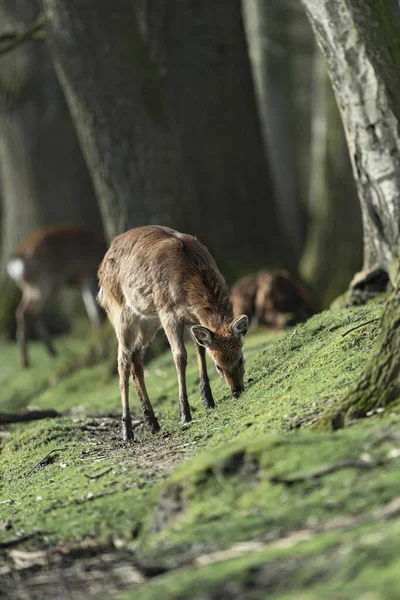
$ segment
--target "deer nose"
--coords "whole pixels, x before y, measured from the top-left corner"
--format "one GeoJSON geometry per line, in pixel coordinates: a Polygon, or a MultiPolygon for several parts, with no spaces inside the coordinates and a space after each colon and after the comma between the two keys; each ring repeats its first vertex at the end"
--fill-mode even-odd
{"type": "Polygon", "coordinates": [[[241,395],[242,391],[243,390],[239,390],[237,389],[232,391],[232,395],[236,398],[237,398],[241,395]]]}

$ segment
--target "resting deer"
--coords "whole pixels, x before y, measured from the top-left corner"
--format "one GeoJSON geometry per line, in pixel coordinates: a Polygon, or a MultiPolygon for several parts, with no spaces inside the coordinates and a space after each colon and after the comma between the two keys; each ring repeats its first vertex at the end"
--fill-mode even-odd
{"type": "Polygon", "coordinates": [[[96,303],[97,285],[96,275],[98,267],[106,251],[105,243],[93,234],[74,226],[56,226],[38,229],[22,241],[8,262],[7,269],[9,275],[22,290],[22,298],[16,312],[17,328],[17,338],[21,351],[21,364],[26,368],[29,364],[27,345],[27,327],[30,323],[35,325],[38,335],[42,339],[51,355],[55,356],[56,352],[43,318],[43,313],[45,309],[63,285],[79,285],[82,291],[82,295],[89,318],[95,327],[99,326],[101,319],[100,309],[96,303]]]}
{"type": "Polygon", "coordinates": [[[144,419],[154,433],[160,428],[148,396],[144,380],[143,361],[144,347],[149,344],[160,327],[164,329],[171,347],[178,377],[180,414],[182,423],[191,422],[191,412],[187,396],[186,379],[187,354],[184,342],[184,331],[187,326],[191,326],[191,333],[194,338],[200,374],[200,392],[205,407],[209,409],[215,406],[208,378],[205,353],[206,349],[214,362],[218,372],[228,385],[234,397],[238,397],[244,390],[244,364],[242,352],[242,340],[248,329],[248,318],[244,314],[233,320],[232,307],[227,286],[210,253],[196,238],[161,226],[150,226],[133,229],[115,238],[105,256],[99,270],[99,302],[106,311],[115,330],[118,341],[118,366],[122,404],[122,427],[124,440],[133,440],[133,434],[129,406],[129,377],[131,372],[141,404],[144,419]]]}
{"type": "Polygon", "coordinates": [[[306,320],[314,314],[311,299],[304,287],[296,281],[287,271],[280,270],[271,272],[265,271],[245,278],[236,283],[232,289],[231,294],[234,315],[245,313],[251,320],[260,325],[265,325],[271,329],[280,330],[306,320]]]}

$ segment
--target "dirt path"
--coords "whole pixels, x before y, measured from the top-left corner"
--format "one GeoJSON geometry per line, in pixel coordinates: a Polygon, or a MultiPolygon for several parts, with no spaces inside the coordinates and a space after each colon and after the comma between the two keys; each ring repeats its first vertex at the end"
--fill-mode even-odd
{"type": "MultiPolygon", "coordinates": [[[[159,573],[160,569],[155,566],[142,567],[137,561],[134,544],[125,544],[119,540],[100,541],[95,539],[83,540],[79,543],[47,546],[39,533],[25,542],[23,551],[17,537],[14,543],[0,545],[0,598],[9,600],[89,598],[100,594],[105,597],[122,589],[136,585],[159,573]]],[[[77,439],[84,439],[88,446],[83,458],[96,478],[108,471],[101,468],[101,463],[106,459],[112,459],[118,466],[118,471],[134,469],[142,474],[143,485],[152,485],[169,474],[173,468],[193,453],[193,446],[172,439],[168,432],[155,436],[148,434],[141,422],[134,422],[136,442],[129,445],[122,443],[120,437],[120,418],[93,418],[82,423],[77,432],[77,439]]],[[[59,510],[69,510],[70,506],[67,502],[55,504],[50,510],[54,510],[55,518],[59,510]]]]}

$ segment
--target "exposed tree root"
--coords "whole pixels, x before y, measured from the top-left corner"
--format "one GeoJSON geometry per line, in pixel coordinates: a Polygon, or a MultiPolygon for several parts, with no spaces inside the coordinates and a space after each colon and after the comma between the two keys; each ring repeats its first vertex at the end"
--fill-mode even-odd
{"type": "Polygon", "coordinates": [[[62,415],[52,408],[47,410],[30,410],[18,413],[0,413],[0,424],[5,424],[21,422],[28,422],[42,419],[59,417],[62,415]]]}
{"type": "Polygon", "coordinates": [[[400,399],[400,281],[388,302],[382,317],[380,325],[380,333],[371,355],[358,379],[341,399],[318,419],[314,427],[318,429],[332,430],[345,424],[346,419],[362,418],[378,408],[385,408],[400,399]]]}
{"type": "Polygon", "coordinates": [[[354,468],[366,470],[372,469],[383,464],[383,461],[368,461],[361,459],[347,459],[334,464],[326,466],[305,474],[291,477],[287,476],[275,475],[270,478],[271,483],[282,483],[288,486],[309,481],[313,481],[343,469],[354,468]]]}

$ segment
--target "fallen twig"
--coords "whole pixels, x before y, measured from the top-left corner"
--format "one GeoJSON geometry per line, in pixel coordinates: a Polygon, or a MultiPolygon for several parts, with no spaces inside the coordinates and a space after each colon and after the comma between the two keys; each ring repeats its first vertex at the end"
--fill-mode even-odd
{"type": "Polygon", "coordinates": [[[127,491],[132,488],[126,487],[127,488],[122,488],[107,492],[101,493],[97,495],[93,495],[91,494],[84,498],[80,499],[79,498],[67,503],[53,505],[42,511],[45,513],[53,512],[51,511],[66,508],[71,508],[71,506],[79,505],[83,504],[87,502],[91,502],[104,497],[127,491]]]}
{"type": "Polygon", "coordinates": [[[371,469],[383,463],[383,461],[367,461],[360,459],[351,459],[347,460],[344,460],[334,464],[323,467],[312,472],[297,476],[289,477],[278,475],[273,476],[269,479],[271,483],[282,483],[289,486],[307,481],[318,479],[324,476],[338,471],[342,469],[350,468],[371,469]]]}
{"type": "Polygon", "coordinates": [[[84,474],[86,478],[93,480],[98,479],[104,475],[108,473],[112,470],[112,467],[110,467],[96,474],[92,475],[84,474]]]}
{"type": "Polygon", "coordinates": [[[176,448],[178,449],[172,449],[163,453],[158,455],[157,458],[158,459],[162,458],[169,455],[180,454],[184,454],[189,453],[192,451],[188,449],[180,449],[176,448]]]}
{"type": "Polygon", "coordinates": [[[16,48],[27,41],[43,40],[45,38],[44,25],[44,18],[39,18],[38,20],[29,25],[25,31],[20,32],[18,31],[10,33],[5,33],[0,36],[0,56],[16,48]]]}
{"type": "Polygon", "coordinates": [[[345,332],[341,334],[342,336],[343,337],[344,337],[350,333],[360,328],[369,324],[377,321],[380,320],[380,317],[376,317],[367,321],[357,325],[351,328],[345,332]]]}
{"type": "Polygon", "coordinates": [[[32,533],[28,534],[2,542],[0,542],[0,549],[7,549],[26,541],[41,534],[40,530],[32,533]]]}
{"type": "Polygon", "coordinates": [[[39,466],[53,453],[59,451],[63,451],[68,449],[64,447],[65,448],[57,448],[53,449],[44,456],[39,462],[35,464],[25,476],[26,477],[28,476],[39,466]]]}
{"type": "Polygon", "coordinates": [[[52,418],[61,417],[60,413],[53,409],[49,409],[45,410],[30,410],[18,413],[0,413],[0,424],[14,423],[19,422],[25,422],[43,419],[48,418],[52,418]]]}

